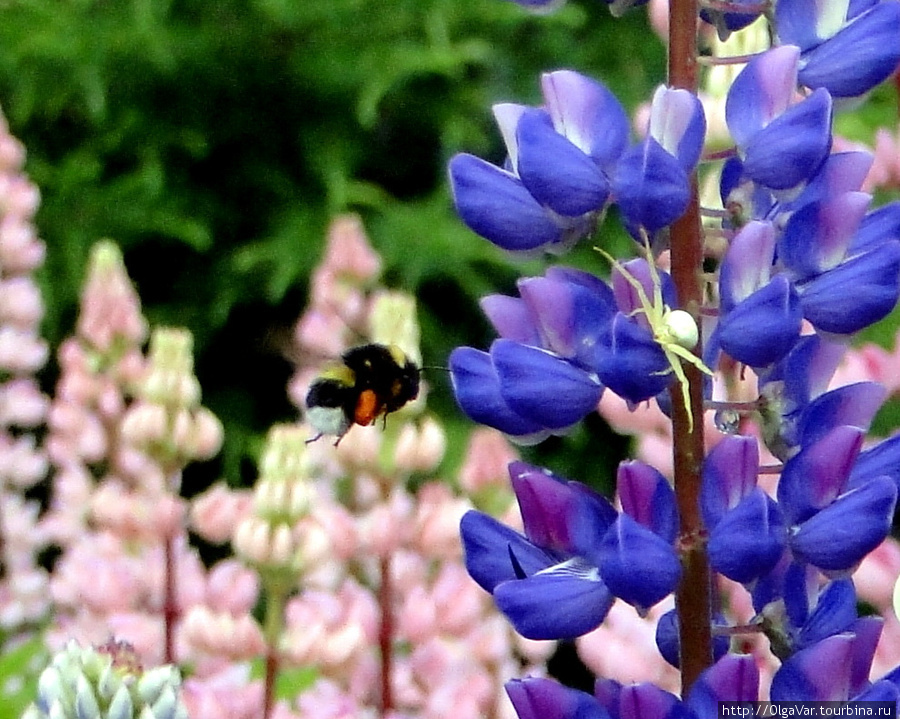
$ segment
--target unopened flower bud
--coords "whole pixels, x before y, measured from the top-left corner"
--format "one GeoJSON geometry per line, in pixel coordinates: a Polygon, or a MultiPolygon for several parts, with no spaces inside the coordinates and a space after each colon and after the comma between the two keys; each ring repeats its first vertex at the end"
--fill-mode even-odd
{"type": "Polygon", "coordinates": [[[163,719],[188,719],[187,710],[179,698],[181,678],[177,668],[167,665],[145,671],[138,660],[134,651],[127,643],[112,641],[98,648],[83,648],[73,641],[55,655],[49,667],[42,672],[38,682],[38,699],[23,713],[23,719],[103,719],[108,717],[118,719],[163,719]]]}

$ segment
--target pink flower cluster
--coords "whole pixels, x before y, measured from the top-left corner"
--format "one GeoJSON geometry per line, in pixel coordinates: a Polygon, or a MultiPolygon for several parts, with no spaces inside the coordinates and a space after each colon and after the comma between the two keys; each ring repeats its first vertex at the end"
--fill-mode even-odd
{"type": "MultiPolygon", "coordinates": [[[[460,474],[458,491],[432,477],[444,453],[445,439],[439,422],[413,411],[388,426],[354,427],[336,447],[327,439],[297,448],[293,460],[272,463],[265,452],[255,494],[214,486],[193,504],[193,529],[209,540],[231,540],[238,554],[258,569],[265,589],[283,579],[285,570],[294,572],[296,592],[286,601],[276,647],[269,647],[282,668],[315,667],[317,679],[292,703],[276,703],[272,717],[445,717],[450,706],[457,717],[513,717],[502,683],[517,674],[523,661],[537,674],[555,645],[521,640],[495,610],[489,596],[472,583],[463,566],[458,531],[459,517],[475,502],[512,512],[506,465],[514,457],[508,444],[493,431],[476,432],[460,474]],[[286,521],[288,507],[301,506],[298,490],[309,504],[286,521]],[[411,475],[420,478],[415,491],[405,484],[411,475]]],[[[311,306],[296,326],[298,356],[306,359],[291,384],[290,394],[300,406],[323,355],[333,357],[368,336],[374,307],[385,295],[375,287],[380,262],[370,247],[357,217],[342,217],[333,222],[324,261],[314,274],[311,306]]],[[[196,703],[194,717],[251,717],[252,700],[266,691],[244,673],[228,674],[234,701],[226,701],[225,678],[219,676],[217,715],[196,703]]],[[[197,684],[187,681],[188,703],[197,684]]],[[[310,438],[314,432],[301,426],[301,437],[310,438]]]]}
{"type": "Polygon", "coordinates": [[[5,118],[0,115],[0,374],[7,379],[0,383],[0,561],[6,574],[0,586],[0,630],[13,636],[40,621],[48,613],[47,573],[35,563],[36,553],[45,542],[37,523],[38,505],[24,499],[22,492],[44,479],[48,468],[46,455],[37,443],[34,431],[44,423],[48,402],[34,377],[47,361],[48,348],[38,333],[44,310],[40,292],[31,274],[44,262],[45,245],[36,235],[33,219],[40,200],[38,191],[23,172],[25,153],[23,146],[10,134],[5,118]]]}

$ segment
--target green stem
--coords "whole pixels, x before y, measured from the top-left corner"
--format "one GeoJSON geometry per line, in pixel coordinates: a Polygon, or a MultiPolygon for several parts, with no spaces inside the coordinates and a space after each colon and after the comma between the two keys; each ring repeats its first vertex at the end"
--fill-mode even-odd
{"type": "MultiPolygon", "coordinates": [[[[700,370],[686,362],[684,370],[689,382],[690,413],[685,407],[678,387],[672,387],[673,423],[673,453],[676,497],[680,516],[679,548],[683,566],[683,579],[676,593],[681,650],[682,696],[686,695],[699,676],[712,662],[710,571],[706,548],[706,537],[698,502],[704,453],[702,379],[700,370]],[[691,416],[699,418],[697,422],[690,422],[691,416]]],[[[683,307],[697,319],[703,298],[702,285],[703,242],[701,231],[697,181],[695,174],[691,181],[691,200],[685,214],[672,226],[670,235],[672,274],[683,307]]],[[[696,93],[698,86],[696,27],[698,12],[697,0],[670,0],[669,24],[668,85],[696,93]]]]}

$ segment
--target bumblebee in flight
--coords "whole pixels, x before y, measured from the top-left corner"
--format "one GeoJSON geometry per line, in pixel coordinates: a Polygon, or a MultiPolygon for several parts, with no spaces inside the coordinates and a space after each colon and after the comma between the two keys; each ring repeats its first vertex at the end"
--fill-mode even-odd
{"type": "Polygon", "coordinates": [[[369,425],[376,420],[398,410],[418,396],[420,383],[420,368],[397,346],[372,343],[353,348],[342,354],[341,363],[326,369],[311,384],[305,399],[306,419],[317,434],[307,442],[314,441],[325,435],[336,436],[335,447],[354,424],[369,425]]]}

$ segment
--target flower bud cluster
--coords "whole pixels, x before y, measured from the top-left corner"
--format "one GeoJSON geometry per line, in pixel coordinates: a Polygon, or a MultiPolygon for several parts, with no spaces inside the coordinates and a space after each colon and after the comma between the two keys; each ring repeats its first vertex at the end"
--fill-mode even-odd
{"type": "Polygon", "coordinates": [[[310,514],[316,491],[311,478],[315,470],[306,447],[306,433],[303,427],[295,425],[277,425],[270,430],[260,464],[260,476],[254,491],[252,508],[249,514],[239,521],[234,530],[233,543],[236,553],[266,578],[291,587],[304,572],[321,560],[329,550],[327,535],[316,518],[310,514]]]}
{"type": "Polygon", "coordinates": [[[122,421],[121,432],[123,440],[153,458],[163,467],[178,468],[191,461],[208,459],[216,454],[221,446],[223,431],[220,421],[208,410],[200,405],[200,385],[193,371],[192,337],[187,330],[161,327],[152,332],[147,368],[136,385],[136,400],[129,408],[122,421]]]}
{"type": "Polygon", "coordinates": [[[38,697],[23,715],[24,719],[188,719],[188,712],[180,697],[181,675],[176,667],[167,665],[145,670],[131,646],[126,643],[111,641],[104,646],[83,648],[73,641],[55,655],[50,665],[42,672],[38,684],[38,697]]]}

